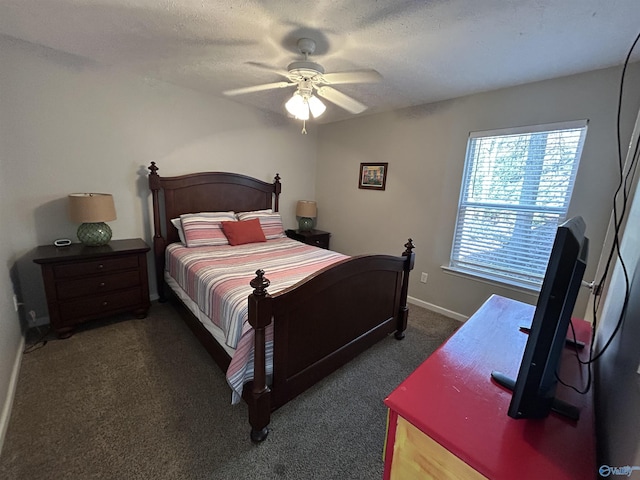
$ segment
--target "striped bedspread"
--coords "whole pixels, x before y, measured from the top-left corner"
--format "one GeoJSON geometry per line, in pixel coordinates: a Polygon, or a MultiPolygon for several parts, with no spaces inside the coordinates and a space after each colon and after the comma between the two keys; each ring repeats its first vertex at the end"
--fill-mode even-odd
{"type": "MultiPolygon", "coordinates": [[[[253,360],[254,332],[248,322],[248,296],[252,290],[249,283],[255,276],[256,270],[262,269],[271,283],[268,292],[273,294],[291,286],[318,270],[346,258],[345,255],[311,246],[286,238],[278,238],[265,242],[234,246],[211,246],[187,248],[178,243],[168,245],[166,252],[166,270],[210,320],[223,331],[226,345],[236,350],[226,373],[227,381],[232,389],[232,404],[241,400],[243,384],[253,378],[253,360]]],[[[267,344],[267,375],[272,375],[273,341],[273,332],[271,324],[266,330],[267,344]]]]}

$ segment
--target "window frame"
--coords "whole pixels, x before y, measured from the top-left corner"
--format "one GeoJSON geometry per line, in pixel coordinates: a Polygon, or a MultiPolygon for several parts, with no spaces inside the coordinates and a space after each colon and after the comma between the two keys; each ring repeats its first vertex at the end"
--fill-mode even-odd
{"type": "MultiPolygon", "coordinates": [[[[468,137],[453,237],[448,265],[444,269],[454,273],[486,282],[497,283],[507,287],[538,292],[540,289],[555,235],[555,230],[550,239],[544,238],[548,245],[543,242],[541,250],[546,257],[543,270],[534,274],[522,272],[519,279],[512,274],[504,273],[507,269],[506,261],[497,265],[502,267],[503,273],[494,273],[499,270],[496,265],[490,266],[488,261],[476,268],[471,267],[472,261],[463,261],[460,256],[461,247],[465,246],[462,237],[463,220],[466,209],[473,208],[487,212],[500,209],[511,211],[514,216],[527,212],[544,215],[551,213],[557,216],[557,224],[562,223],[567,217],[587,134],[589,120],[576,120],[571,121],[471,132],[468,137]],[[489,199],[482,202],[467,201],[467,197],[472,184],[471,175],[472,171],[482,159],[474,153],[477,139],[556,132],[564,130],[581,130],[571,165],[572,168],[562,207],[549,206],[549,202],[543,205],[535,206],[525,203],[493,202],[489,199]]],[[[539,176],[536,186],[538,192],[543,179],[539,176]]],[[[477,246],[481,244],[470,241],[468,245],[477,246]]],[[[498,182],[491,181],[491,186],[499,186],[498,182]]],[[[536,258],[535,253],[528,257],[529,251],[526,258],[536,258]]],[[[522,241],[518,246],[522,247],[526,245],[522,241]]],[[[492,233],[488,229],[487,237],[492,233]]],[[[541,256],[538,252],[538,263],[541,256]]],[[[496,164],[491,162],[492,167],[496,164]]]]}

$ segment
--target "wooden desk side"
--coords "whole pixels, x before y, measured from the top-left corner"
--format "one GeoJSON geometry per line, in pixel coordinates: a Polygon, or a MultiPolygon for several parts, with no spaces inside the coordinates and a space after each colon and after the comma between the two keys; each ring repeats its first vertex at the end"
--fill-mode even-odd
{"type": "MultiPolygon", "coordinates": [[[[526,334],[519,331],[520,326],[530,327],[534,306],[494,295],[446,342],[403,382],[385,401],[388,407],[484,476],[498,480],[551,478],[556,479],[582,479],[597,478],[592,394],[581,395],[559,384],[556,396],[580,408],[580,420],[576,423],[553,414],[542,420],[516,420],[506,416],[512,393],[494,383],[490,376],[494,369],[516,378],[527,338],[526,334]]],[[[560,375],[564,381],[581,388],[586,384],[586,370],[579,367],[574,350],[564,349],[560,375]]],[[[591,338],[591,325],[581,320],[574,320],[577,338],[587,344],[580,358],[586,359],[591,338]]]]}

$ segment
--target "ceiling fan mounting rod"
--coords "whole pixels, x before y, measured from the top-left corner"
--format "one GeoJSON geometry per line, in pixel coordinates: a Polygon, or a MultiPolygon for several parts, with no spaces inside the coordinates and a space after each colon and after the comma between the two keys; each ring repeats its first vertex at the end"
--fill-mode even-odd
{"type": "Polygon", "coordinates": [[[308,60],[308,56],[314,53],[316,48],[316,44],[314,40],[307,38],[300,38],[297,42],[297,46],[299,50],[304,56],[306,61],[308,60]]]}
{"type": "Polygon", "coordinates": [[[299,50],[304,56],[304,60],[292,62],[287,68],[290,74],[293,75],[296,80],[303,79],[304,80],[313,78],[320,74],[320,75],[324,74],[324,68],[317,63],[308,61],[309,55],[314,53],[316,48],[316,44],[313,40],[306,38],[302,38],[298,40],[297,45],[299,50]]]}

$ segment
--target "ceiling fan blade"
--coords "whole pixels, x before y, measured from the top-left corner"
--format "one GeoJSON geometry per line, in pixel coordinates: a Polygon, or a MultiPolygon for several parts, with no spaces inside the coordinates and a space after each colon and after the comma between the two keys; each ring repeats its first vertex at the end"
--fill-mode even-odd
{"type": "Polygon", "coordinates": [[[361,113],[367,109],[367,106],[329,86],[318,87],[317,91],[318,95],[353,114],[357,114],[361,113]]]}
{"type": "Polygon", "coordinates": [[[295,83],[282,81],[284,82],[277,82],[259,85],[228,90],[223,92],[224,95],[231,96],[262,91],[267,90],[273,89],[284,88],[291,86],[296,85],[295,83]]]}
{"type": "Polygon", "coordinates": [[[340,72],[324,74],[323,78],[327,83],[332,85],[336,84],[357,83],[375,83],[381,80],[382,76],[376,70],[361,70],[363,71],[340,72]]]}

